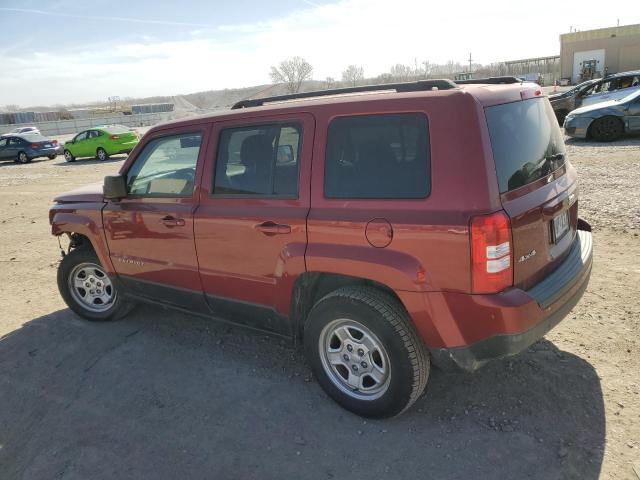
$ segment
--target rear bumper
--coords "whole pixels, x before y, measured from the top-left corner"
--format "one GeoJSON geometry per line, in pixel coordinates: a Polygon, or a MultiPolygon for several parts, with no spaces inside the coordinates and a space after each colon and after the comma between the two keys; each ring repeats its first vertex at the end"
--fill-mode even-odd
{"type": "Polygon", "coordinates": [[[590,232],[578,231],[570,254],[556,270],[544,280],[528,291],[514,288],[496,295],[458,295],[456,299],[446,299],[450,315],[449,321],[455,324],[455,328],[440,329],[443,346],[430,348],[434,363],[445,369],[457,368],[469,371],[475,370],[491,360],[516,354],[524,350],[543,336],[563,319],[579,301],[588,285],[592,264],[592,237],[590,232]],[[459,344],[453,347],[445,344],[452,340],[459,344]],[[460,306],[455,306],[452,301],[460,306]]]}

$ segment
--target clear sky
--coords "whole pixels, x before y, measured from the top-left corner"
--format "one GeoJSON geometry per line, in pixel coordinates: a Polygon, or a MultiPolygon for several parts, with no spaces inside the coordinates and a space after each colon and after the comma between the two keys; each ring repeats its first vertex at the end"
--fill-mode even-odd
{"type": "Polygon", "coordinates": [[[111,95],[134,96],[168,95],[215,89],[249,86],[269,82],[269,67],[295,54],[306,58],[314,67],[314,78],[323,79],[329,76],[339,79],[344,68],[351,63],[363,66],[367,77],[386,72],[395,63],[466,61],[470,52],[477,63],[559,54],[559,35],[573,27],[582,30],[627,24],[640,23],[638,0],[624,1],[609,5],[601,0],[472,1],[394,0],[184,0],[167,2],[144,0],[0,0],[0,104],[37,105],[102,100],[111,95]]]}

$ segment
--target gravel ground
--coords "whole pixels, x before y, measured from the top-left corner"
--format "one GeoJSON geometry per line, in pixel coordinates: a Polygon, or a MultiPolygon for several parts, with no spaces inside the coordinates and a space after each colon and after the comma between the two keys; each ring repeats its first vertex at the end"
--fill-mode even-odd
{"type": "Polygon", "coordinates": [[[0,479],[278,478],[443,478],[638,479],[640,475],[640,316],[640,249],[639,226],[640,139],[606,145],[569,141],[567,150],[581,177],[581,214],[595,226],[595,260],[591,283],[581,302],[557,328],[525,353],[506,361],[492,363],[474,374],[433,372],[425,395],[402,417],[384,421],[365,421],[339,408],[321,391],[300,354],[281,341],[187,315],[151,307],[140,308],[120,322],[87,323],[70,312],[61,301],[56,288],[57,243],[49,234],[47,211],[54,195],[99,179],[119,168],[122,157],[103,163],[89,160],[67,165],[61,158],[24,165],[0,164],[0,373],[0,479]]]}

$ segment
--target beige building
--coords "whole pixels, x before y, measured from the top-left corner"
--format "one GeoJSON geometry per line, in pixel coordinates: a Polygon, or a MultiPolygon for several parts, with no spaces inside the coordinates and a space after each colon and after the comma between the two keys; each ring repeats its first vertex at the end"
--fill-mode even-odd
{"type": "Polygon", "coordinates": [[[632,70],[640,70],[640,24],[631,25],[568,33],[560,35],[560,56],[561,78],[571,79],[574,84],[580,82],[583,78],[582,74],[588,75],[591,69],[595,78],[610,74],[632,70]]]}

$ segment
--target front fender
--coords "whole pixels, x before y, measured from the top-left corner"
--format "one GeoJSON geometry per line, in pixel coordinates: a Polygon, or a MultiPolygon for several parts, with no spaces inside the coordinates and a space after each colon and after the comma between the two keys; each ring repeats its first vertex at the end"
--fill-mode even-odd
{"type": "Polygon", "coordinates": [[[50,215],[51,231],[54,236],[59,236],[65,233],[76,233],[85,236],[91,243],[102,265],[109,275],[116,275],[115,270],[111,261],[102,222],[102,211],[103,203],[93,205],[97,210],[91,210],[87,209],[87,205],[83,205],[83,211],[79,211],[71,205],[66,205],[56,206],[50,210],[50,215]]]}

